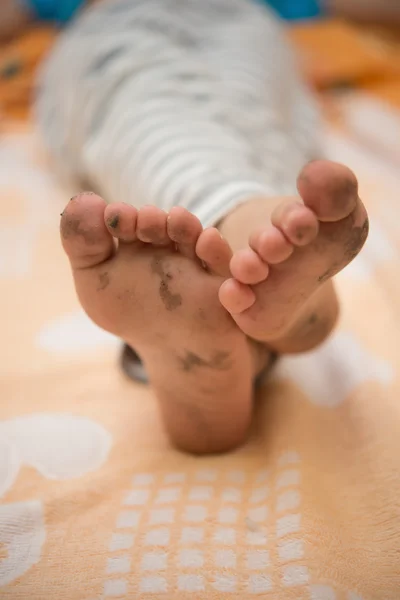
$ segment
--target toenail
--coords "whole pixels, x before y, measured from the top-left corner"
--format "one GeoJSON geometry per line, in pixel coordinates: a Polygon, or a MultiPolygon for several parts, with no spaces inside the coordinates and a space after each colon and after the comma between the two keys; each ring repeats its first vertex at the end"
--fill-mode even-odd
{"type": "Polygon", "coordinates": [[[108,224],[110,228],[115,229],[118,227],[119,221],[119,215],[115,215],[107,221],[108,224]]]}

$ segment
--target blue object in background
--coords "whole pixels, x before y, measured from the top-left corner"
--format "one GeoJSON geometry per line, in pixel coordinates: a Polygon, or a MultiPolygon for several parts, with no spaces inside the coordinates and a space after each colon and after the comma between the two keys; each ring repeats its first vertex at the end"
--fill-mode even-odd
{"type": "Polygon", "coordinates": [[[322,12],[318,0],[258,0],[262,3],[270,6],[283,18],[289,20],[296,20],[316,18],[321,15],[322,12]]]}
{"type": "Polygon", "coordinates": [[[22,0],[34,13],[37,19],[48,21],[54,21],[60,24],[64,24],[72,18],[77,10],[83,5],[85,0],[22,0]]]}
{"type": "MultiPolygon", "coordinates": [[[[55,21],[60,24],[65,23],[72,18],[79,8],[84,4],[85,0],[20,0],[29,6],[39,20],[55,21]]],[[[320,16],[322,11],[318,0],[258,0],[260,3],[271,6],[282,18],[289,20],[309,19],[320,16]]]]}

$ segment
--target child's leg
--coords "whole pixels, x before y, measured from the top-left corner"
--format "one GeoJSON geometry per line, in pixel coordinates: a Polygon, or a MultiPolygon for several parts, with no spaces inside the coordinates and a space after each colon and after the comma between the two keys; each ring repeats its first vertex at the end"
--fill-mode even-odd
{"type": "MultiPolygon", "coordinates": [[[[280,200],[292,192],[299,167],[316,153],[310,137],[312,106],[294,74],[284,41],[273,19],[245,0],[186,1],[176,13],[173,0],[149,0],[145,3],[115,2],[90,12],[62,42],[49,67],[39,107],[46,135],[62,166],[113,201],[124,200],[133,205],[156,204],[139,210],[116,203],[107,207],[97,195],[80,195],[67,206],[61,221],[62,240],[72,265],[78,294],[86,311],[98,324],[126,340],[142,355],[156,392],[170,438],[180,447],[199,452],[226,450],[245,439],[252,411],[252,380],[268,359],[267,347],[291,349],[281,342],[289,336],[297,349],[303,349],[305,333],[295,334],[308,301],[319,305],[315,282],[346,264],[342,256],[352,239],[349,222],[357,226],[362,209],[354,200],[348,174],[325,162],[318,173],[309,173],[309,186],[301,191],[306,207],[283,209],[280,200]],[[235,281],[229,280],[230,249],[214,228],[204,232],[198,219],[186,209],[197,215],[205,226],[217,223],[235,249],[250,241],[256,252],[249,257],[234,256],[235,281]],[[272,218],[276,227],[267,235],[268,263],[286,262],[270,268],[262,258],[266,233],[254,235],[255,225],[269,226],[272,218]],[[275,313],[284,324],[278,338],[271,325],[275,313]],[[316,272],[314,257],[321,255],[325,273],[316,272]],[[239,325],[239,329],[217,299],[219,289],[221,299],[239,325]],[[250,331],[249,322],[254,321],[262,336],[250,331]],[[262,340],[263,346],[252,341],[242,331],[262,340]],[[59,86],[59,72],[64,74],[64,86],[59,86]],[[115,251],[112,235],[121,242],[115,251]],[[118,25],[118,36],[107,33],[118,25]],[[333,221],[326,230],[324,220],[333,221]]],[[[324,304],[335,302],[330,289],[326,286],[324,304]]]]}

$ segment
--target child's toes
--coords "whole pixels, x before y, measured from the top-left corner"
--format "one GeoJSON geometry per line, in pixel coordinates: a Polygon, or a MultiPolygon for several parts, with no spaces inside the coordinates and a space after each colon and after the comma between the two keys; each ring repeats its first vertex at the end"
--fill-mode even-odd
{"type": "Polygon", "coordinates": [[[150,243],[159,246],[164,246],[170,244],[170,240],[167,231],[167,213],[154,206],[143,206],[138,212],[136,233],[139,240],[143,242],[150,243]]]}
{"type": "Polygon", "coordinates": [[[255,293],[253,291],[248,285],[243,284],[235,279],[231,278],[223,282],[219,290],[219,299],[223,307],[233,316],[238,315],[251,307],[254,303],[256,299],[255,293]]]}
{"type": "Polygon", "coordinates": [[[138,210],[131,205],[123,203],[115,203],[107,206],[104,214],[105,222],[109,232],[115,237],[119,239],[120,241],[129,243],[134,241],[137,239],[136,230],[138,210]]]}
{"type": "Polygon", "coordinates": [[[361,204],[358,195],[358,184],[357,179],[353,172],[347,167],[341,164],[325,160],[318,160],[309,163],[303,169],[298,178],[297,185],[300,194],[305,204],[314,211],[320,221],[327,222],[334,222],[345,218],[361,204]]]}
{"type": "Polygon", "coordinates": [[[235,252],[230,262],[230,270],[233,277],[243,284],[251,284],[253,285],[259,283],[267,278],[269,271],[269,267],[252,248],[247,248],[235,252]]]}
{"type": "Polygon", "coordinates": [[[283,203],[274,210],[271,217],[272,224],[279,229],[292,244],[296,246],[305,246],[315,239],[318,233],[319,227],[318,219],[311,209],[298,202],[293,201],[288,203],[283,203]]]}
{"type": "Polygon", "coordinates": [[[196,246],[196,254],[200,260],[204,263],[209,271],[214,274],[224,277],[230,276],[229,264],[232,256],[232,252],[229,245],[216,228],[208,228],[202,232],[198,239],[196,246]]]}
{"type": "Polygon", "coordinates": [[[177,246],[181,254],[190,258],[195,258],[196,254],[196,243],[203,229],[201,223],[198,218],[183,207],[175,207],[170,210],[167,220],[167,232],[169,237],[177,246]]]}
{"type": "Polygon", "coordinates": [[[250,247],[268,264],[272,265],[280,263],[287,259],[293,253],[294,247],[286,238],[280,230],[272,225],[257,230],[250,236],[249,243],[250,247]]]}
{"type": "Polygon", "coordinates": [[[73,269],[87,269],[103,262],[113,254],[115,248],[113,239],[107,230],[104,220],[104,215],[106,204],[102,198],[95,194],[84,192],[71,199],[61,216],[60,231],[63,246],[70,260],[73,269]]]}

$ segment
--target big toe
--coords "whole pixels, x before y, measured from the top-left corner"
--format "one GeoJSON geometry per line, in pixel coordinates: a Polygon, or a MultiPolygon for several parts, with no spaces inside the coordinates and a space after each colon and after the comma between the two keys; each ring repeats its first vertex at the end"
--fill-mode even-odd
{"type": "Polygon", "coordinates": [[[74,269],[82,269],[91,267],[101,263],[111,256],[114,250],[114,240],[107,230],[104,219],[104,214],[106,203],[102,198],[95,194],[84,192],[72,198],[61,215],[60,229],[62,244],[74,269]]]}
{"type": "Polygon", "coordinates": [[[358,195],[358,184],[357,179],[353,172],[345,166],[338,163],[325,160],[319,160],[311,162],[305,166],[298,178],[297,184],[298,190],[306,206],[312,210],[317,216],[320,221],[330,222],[342,220],[348,216],[354,211],[359,200],[358,195]]]}

